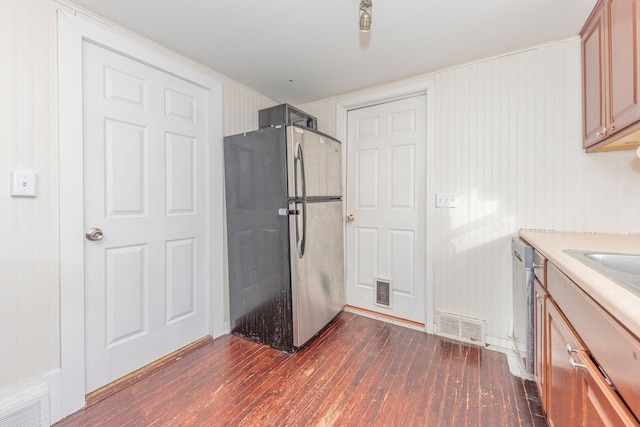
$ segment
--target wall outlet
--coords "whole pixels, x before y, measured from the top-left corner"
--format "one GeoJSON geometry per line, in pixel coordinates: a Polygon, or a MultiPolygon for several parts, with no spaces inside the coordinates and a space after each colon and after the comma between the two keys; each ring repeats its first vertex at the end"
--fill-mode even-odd
{"type": "Polygon", "coordinates": [[[458,207],[458,195],[455,193],[436,193],[436,208],[454,208],[458,207]]]}

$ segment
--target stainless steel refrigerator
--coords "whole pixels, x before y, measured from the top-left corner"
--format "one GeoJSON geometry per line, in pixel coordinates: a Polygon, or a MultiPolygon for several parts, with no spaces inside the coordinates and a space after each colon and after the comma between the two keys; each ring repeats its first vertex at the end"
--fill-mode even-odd
{"type": "Polygon", "coordinates": [[[230,316],[232,333],[286,351],[294,351],[302,346],[334,318],[344,307],[342,182],[341,175],[341,143],[335,139],[311,129],[295,125],[283,125],[226,137],[224,141],[230,316]]]}

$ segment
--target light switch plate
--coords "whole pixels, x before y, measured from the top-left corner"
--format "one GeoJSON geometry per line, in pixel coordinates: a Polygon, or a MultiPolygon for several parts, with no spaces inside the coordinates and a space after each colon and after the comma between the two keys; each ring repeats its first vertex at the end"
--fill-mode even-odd
{"type": "Polygon", "coordinates": [[[454,193],[436,193],[436,208],[454,208],[458,207],[458,195],[454,193]]]}
{"type": "Polygon", "coordinates": [[[11,171],[11,178],[10,195],[13,197],[35,197],[37,192],[37,176],[35,172],[21,171],[11,171]]]}

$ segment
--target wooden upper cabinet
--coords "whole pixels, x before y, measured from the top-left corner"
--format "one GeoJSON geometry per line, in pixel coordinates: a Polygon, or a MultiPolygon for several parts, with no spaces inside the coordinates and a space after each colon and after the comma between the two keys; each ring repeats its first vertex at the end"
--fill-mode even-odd
{"type": "Polygon", "coordinates": [[[582,33],[583,82],[583,136],[585,148],[591,146],[604,138],[603,133],[606,128],[605,115],[606,106],[605,101],[606,94],[605,81],[605,48],[604,9],[599,2],[600,8],[597,13],[592,14],[591,18],[587,23],[582,33]]]}
{"type": "Polygon", "coordinates": [[[640,50],[638,27],[640,16],[635,0],[599,0],[582,31],[583,79],[583,142],[588,151],[603,151],[617,149],[632,149],[640,144],[640,95],[640,69],[638,65],[640,50]]]}
{"type": "Polygon", "coordinates": [[[640,120],[640,94],[639,90],[640,76],[640,69],[638,68],[639,48],[637,28],[638,11],[636,1],[624,0],[608,0],[606,14],[608,27],[609,47],[609,73],[608,84],[610,89],[609,94],[610,103],[609,114],[610,128],[621,129],[635,122],[640,120]]]}

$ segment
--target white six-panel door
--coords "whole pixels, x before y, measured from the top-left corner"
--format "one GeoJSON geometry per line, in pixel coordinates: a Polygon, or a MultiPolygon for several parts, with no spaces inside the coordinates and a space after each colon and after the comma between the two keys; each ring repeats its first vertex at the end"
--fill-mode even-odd
{"type": "Polygon", "coordinates": [[[85,41],[83,51],[84,166],[84,207],[85,229],[100,228],[104,237],[100,240],[85,242],[86,391],[90,392],[208,334],[207,199],[207,92],[198,86],[85,41]]]}
{"type": "Polygon", "coordinates": [[[347,214],[353,215],[353,220],[347,223],[346,239],[347,281],[347,304],[420,323],[425,323],[425,235],[426,207],[425,203],[426,179],[425,167],[426,163],[426,101],[424,96],[414,97],[349,111],[348,117],[347,166],[347,214]],[[374,289],[376,279],[388,280],[392,284],[391,307],[376,304],[374,289]]]}

